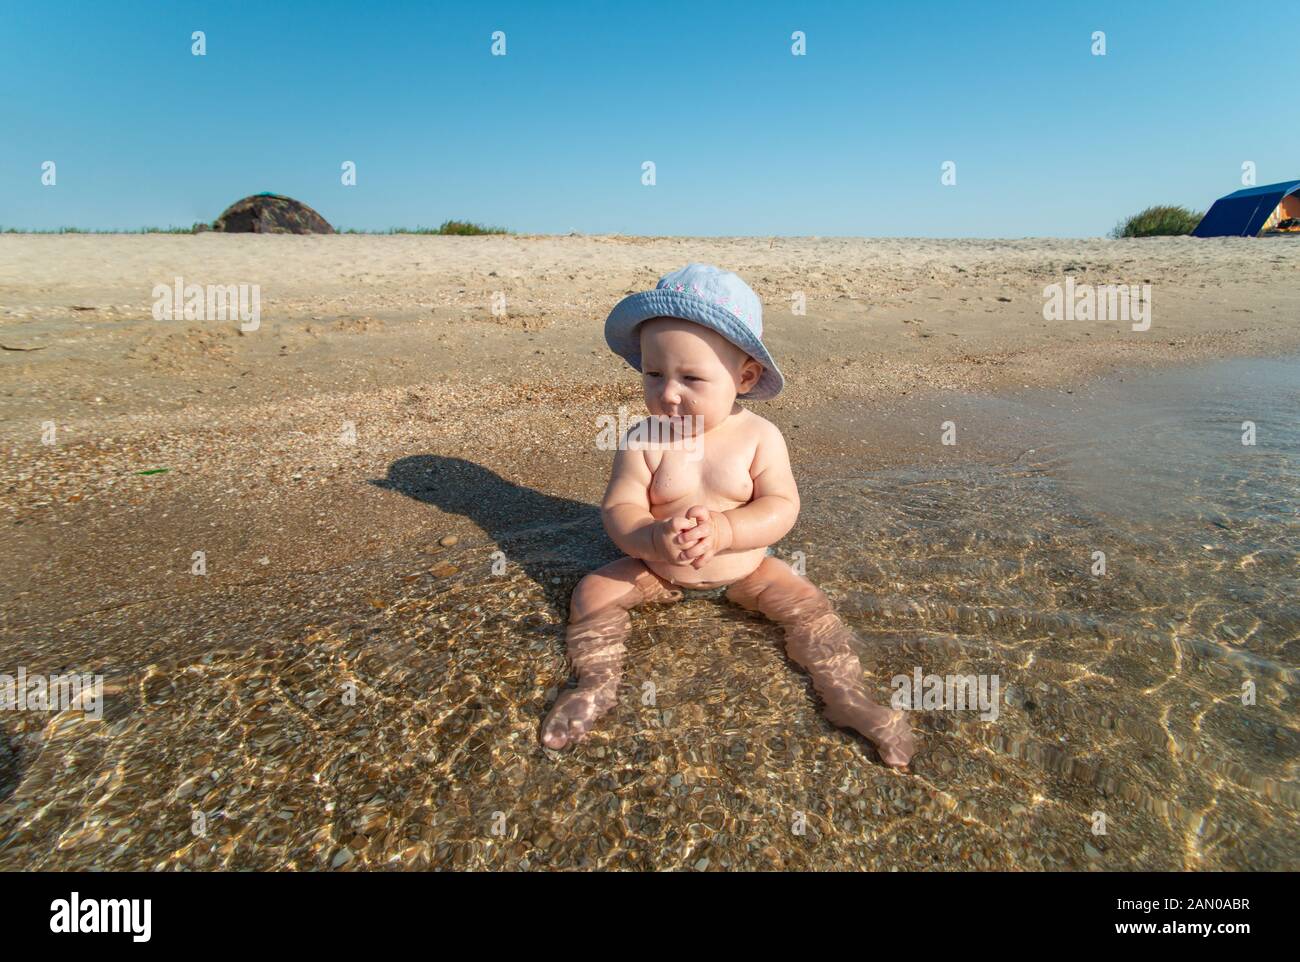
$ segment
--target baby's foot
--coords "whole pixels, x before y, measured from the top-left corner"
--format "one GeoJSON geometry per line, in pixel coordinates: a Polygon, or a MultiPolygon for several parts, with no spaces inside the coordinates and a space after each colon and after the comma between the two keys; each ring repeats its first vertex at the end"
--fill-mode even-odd
{"type": "Polygon", "coordinates": [[[601,689],[580,687],[561,693],[544,722],[542,728],[541,741],[547,748],[560,749],[582,741],[594,726],[596,720],[613,706],[615,699],[605,696],[601,689]]]}
{"type": "Polygon", "coordinates": [[[901,711],[884,710],[890,717],[880,725],[873,726],[871,730],[858,729],[875,744],[882,760],[886,765],[893,768],[906,769],[915,751],[915,741],[906,713],[901,711]]]}
{"type": "Polygon", "coordinates": [[[826,717],[835,724],[856,730],[874,744],[884,764],[893,768],[905,769],[915,751],[914,737],[905,712],[889,709],[870,701],[863,696],[850,699],[847,703],[827,707],[826,717]]]}

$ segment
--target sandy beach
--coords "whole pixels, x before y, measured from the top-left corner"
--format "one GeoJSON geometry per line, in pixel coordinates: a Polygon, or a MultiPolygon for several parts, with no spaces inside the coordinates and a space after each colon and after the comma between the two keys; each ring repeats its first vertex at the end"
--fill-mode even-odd
{"type": "MultiPolygon", "coordinates": [[[[656,718],[648,744],[633,703],[570,756],[541,750],[535,728],[562,681],[564,596],[585,570],[613,556],[595,514],[611,461],[594,443],[598,416],[643,410],[638,376],[604,346],[601,323],[617,300],[692,260],[736,270],[765,300],[765,339],[788,379],[780,399],[752,407],[784,430],[809,517],[799,544],[840,543],[831,506],[847,482],[930,470],[998,501],[996,482],[971,475],[1015,465],[1052,434],[1039,419],[995,415],[1018,397],[1073,399],[1204,362],[1287,357],[1300,351],[1300,244],[1286,239],[978,240],[572,236],[279,236],[0,235],[0,443],[4,444],[0,669],[96,671],[110,691],[104,721],[11,714],[0,722],[0,867],[582,867],[886,867],[911,837],[906,867],[1296,867],[1294,760],[1248,774],[1214,769],[1181,800],[1159,799],[1160,766],[1123,777],[1048,737],[1056,756],[981,737],[944,754],[944,723],[931,726],[913,777],[884,771],[863,744],[826,726],[765,625],[725,611],[639,615],[643,661],[684,686],[712,651],[699,643],[675,653],[670,638],[725,637],[744,673],[736,690],[719,683],[656,718]],[[833,816],[817,824],[818,847],[791,849],[774,830],[707,854],[701,839],[739,834],[727,805],[691,801],[701,779],[776,819],[838,793],[851,811],[889,813],[892,842],[840,837],[833,816]],[[1080,284],[1150,284],[1152,324],[1140,333],[1124,321],[1044,320],[1044,287],[1070,277],[1080,284]],[[153,319],[153,288],[179,277],[186,283],[260,285],[261,326],[243,333],[235,321],[153,319]],[[1197,854],[1183,833],[1211,807],[1202,789],[1221,778],[1270,805],[1248,833],[1221,811],[1220,848],[1197,854]],[[1110,860],[1080,822],[1099,783],[1142,816],[1145,842],[1110,860]],[[728,699],[759,691],[769,719],[758,768],[728,699]],[[1046,798],[1041,823],[1014,857],[998,833],[1023,820],[1028,797],[1046,798]],[[528,801],[503,841],[479,831],[506,793],[528,801]],[[194,806],[228,813],[211,841],[188,833],[194,806]],[[668,806],[607,828],[619,805],[651,796],[668,806]],[[957,786],[985,785],[1007,820],[1001,825],[957,786]],[[335,692],[356,684],[373,714],[343,711],[335,692]],[[969,425],[955,449],[938,445],[941,421],[969,425]],[[509,572],[494,582],[488,572],[498,552],[509,572]]],[[[846,602],[888,558],[837,556],[835,597],[846,602]]],[[[860,606],[856,627],[894,630],[896,611],[860,606]]],[[[1044,504],[1041,528],[1069,541],[1078,526],[1044,504]]],[[[1128,730],[1138,744],[1163,744],[1155,717],[1128,730]]],[[[1295,747],[1294,719],[1272,714],[1273,738],[1295,747]]],[[[910,585],[919,598],[945,579],[941,564],[910,585]]],[[[885,498],[853,530],[890,526],[885,498]]],[[[925,551],[899,531],[896,557],[920,561],[925,551]]],[[[1289,691],[1296,666],[1282,659],[1276,684],[1289,691]]],[[[1084,675],[1033,680],[1062,692],[1084,675]]],[[[1114,711],[1106,731],[1124,733],[1126,712],[1114,711]]],[[[958,509],[940,507],[936,522],[946,532],[958,509]]],[[[1280,652],[1286,619],[1266,643],[1280,652]]]]}
{"type": "MultiPolygon", "coordinates": [[[[21,625],[150,596],[158,589],[139,573],[169,570],[154,541],[160,524],[184,524],[185,510],[162,511],[156,497],[194,499],[212,519],[205,537],[224,561],[203,585],[243,579],[260,568],[311,568],[427,537],[432,528],[463,535],[460,524],[358,488],[404,454],[432,451],[472,461],[516,482],[587,503],[599,501],[609,459],[593,443],[597,416],[641,407],[638,377],[604,345],[601,324],[616,300],[691,259],[724,265],[748,279],[765,302],[767,338],[790,383],[781,398],[754,408],[784,429],[800,473],[834,470],[845,454],[837,411],[859,404],[877,415],[858,431],[884,431],[909,419],[886,414],[894,406],[917,412],[928,432],[898,430],[862,451],[857,468],[883,467],[933,451],[936,400],[946,395],[1082,383],[1106,371],[1292,351],[1300,342],[1300,244],[1247,240],[1025,241],[568,237],[309,237],[204,234],[197,236],[0,236],[0,324],[4,386],[0,401],[0,428],[9,451],[3,498],[13,559],[40,548],[44,561],[11,579],[4,618],[21,625]],[[1043,320],[1043,286],[1068,277],[1091,283],[1152,283],[1153,322],[1145,333],[1121,322],[1043,320]],[[199,284],[258,283],[262,292],[262,327],[244,335],[236,322],[154,321],[151,290],[178,277],[199,284]],[[75,563],[109,547],[119,560],[110,573],[75,563]],[[43,422],[57,423],[58,444],[41,445],[43,422]],[[806,295],[807,316],[790,315],[793,292],[806,295]],[[506,316],[492,315],[492,296],[506,294],[506,316]],[[132,471],[168,468],[165,484],[132,471]],[[357,444],[339,442],[354,424],[357,444]]],[[[173,591],[200,587],[183,579],[173,591]]]]}

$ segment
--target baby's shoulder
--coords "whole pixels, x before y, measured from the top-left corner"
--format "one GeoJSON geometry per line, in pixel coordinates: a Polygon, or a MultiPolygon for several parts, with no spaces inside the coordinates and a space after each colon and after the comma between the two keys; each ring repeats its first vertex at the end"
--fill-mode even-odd
{"type": "Polygon", "coordinates": [[[788,466],[789,462],[788,448],[781,430],[774,423],[749,411],[751,419],[747,424],[747,432],[752,448],[750,468],[751,476],[757,476],[774,467],[788,466]]]}
{"type": "Polygon", "coordinates": [[[774,423],[751,411],[747,411],[747,420],[744,426],[746,431],[761,445],[766,444],[778,443],[784,445],[784,437],[781,431],[774,423]]]}

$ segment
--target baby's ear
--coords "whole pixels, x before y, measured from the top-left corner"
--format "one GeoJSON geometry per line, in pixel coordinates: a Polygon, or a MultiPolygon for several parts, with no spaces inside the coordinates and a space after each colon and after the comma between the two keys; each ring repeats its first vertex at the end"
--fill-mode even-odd
{"type": "Polygon", "coordinates": [[[742,367],[738,393],[746,393],[754,388],[761,377],[764,370],[763,365],[751,357],[747,356],[742,367]]]}

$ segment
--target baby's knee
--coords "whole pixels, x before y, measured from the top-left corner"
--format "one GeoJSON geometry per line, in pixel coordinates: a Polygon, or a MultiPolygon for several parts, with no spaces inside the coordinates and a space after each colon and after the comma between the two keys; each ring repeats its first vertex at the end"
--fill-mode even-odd
{"type": "Polygon", "coordinates": [[[751,575],[732,585],[726,594],[729,600],[748,609],[757,611],[774,620],[781,620],[795,613],[802,613],[814,608],[829,607],[829,600],[815,584],[796,574],[790,566],[777,558],[767,557],[751,575]]]}
{"type": "Polygon", "coordinates": [[[592,572],[582,578],[575,587],[570,599],[569,613],[572,620],[587,618],[604,610],[616,607],[628,608],[634,599],[635,586],[622,578],[612,578],[599,572],[592,572]]]}
{"type": "Polygon", "coordinates": [[[580,579],[574,588],[570,598],[569,609],[569,616],[571,620],[577,620],[587,616],[600,608],[601,601],[605,593],[597,579],[589,574],[580,579]]]}

